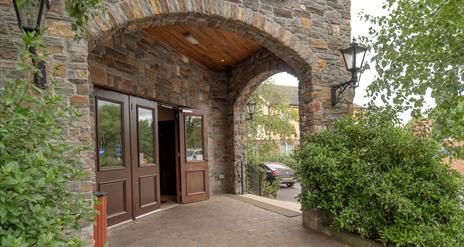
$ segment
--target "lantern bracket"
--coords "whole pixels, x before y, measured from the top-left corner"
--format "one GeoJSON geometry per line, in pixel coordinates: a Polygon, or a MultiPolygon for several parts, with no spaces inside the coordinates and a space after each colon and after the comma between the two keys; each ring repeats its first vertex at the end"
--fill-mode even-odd
{"type": "Polygon", "coordinates": [[[331,87],[331,102],[332,106],[334,106],[340,102],[342,95],[346,90],[349,87],[354,89],[355,88],[355,84],[356,82],[352,80],[350,80],[345,82],[331,87]]]}

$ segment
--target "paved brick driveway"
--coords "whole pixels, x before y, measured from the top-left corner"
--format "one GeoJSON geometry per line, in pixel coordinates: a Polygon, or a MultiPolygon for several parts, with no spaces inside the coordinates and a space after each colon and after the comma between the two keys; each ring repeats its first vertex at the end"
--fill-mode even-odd
{"type": "Polygon", "coordinates": [[[250,205],[227,196],[213,196],[210,200],[202,202],[184,205],[180,205],[164,210],[130,223],[111,229],[109,233],[110,247],[127,246],[134,246],[173,247],[180,246],[184,247],[245,246],[257,247],[262,246],[270,247],[275,246],[313,246],[324,247],[328,246],[343,247],[342,243],[338,242],[304,228],[301,223],[301,216],[290,218],[250,205]]]}

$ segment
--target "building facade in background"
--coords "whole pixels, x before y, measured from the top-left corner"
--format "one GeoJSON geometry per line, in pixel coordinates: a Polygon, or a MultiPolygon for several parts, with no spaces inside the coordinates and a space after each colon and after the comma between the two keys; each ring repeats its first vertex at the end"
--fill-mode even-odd
{"type": "MultiPolygon", "coordinates": [[[[298,86],[287,86],[271,84],[265,82],[256,89],[256,95],[260,98],[260,102],[257,106],[261,108],[258,112],[271,118],[278,118],[284,116],[282,115],[288,116],[292,115],[297,116],[299,115],[298,109],[299,111],[298,86]],[[288,112],[282,112],[282,110],[286,111],[288,112]]],[[[293,118],[295,119],[288,119],[288,126],[294,130],[294,135],[287,137],[273,133],[267,129],[265,125],[258,126],[259,132],[256,137],[257,145],[263,144],[265,142],[270,142],[274,147],[273,153],[275,157],[291,155],[294,149],[298,147],[300,142],[300,131],[298,117],[293,118]]]]}

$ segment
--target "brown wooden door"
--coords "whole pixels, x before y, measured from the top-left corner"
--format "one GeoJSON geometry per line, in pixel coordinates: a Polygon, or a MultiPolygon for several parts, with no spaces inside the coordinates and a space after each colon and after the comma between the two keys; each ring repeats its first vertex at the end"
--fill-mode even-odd
{"type": "Polygon", "coordinates": [[[106,192],[108,196],[108,206],[107,210],[108,218],[108,225],[113,225],[133,218],[132,201],[131,155],[130,148],[129,115],[129,97],[123,94],[97,89],[96,90],[95,110],[96,116],[96,156],[97,166],[96,168],[97,190],[106,192]]]}
{"type": "Polygon", "coordinates": [[[179,113],[180,142],[181,186],[181,193],[182,203],[189,203],[209,199],[209,176],[208,167],[207,144],[207,121],[206,116],[201,110],[184,110],[179,113]]]}
{"type": "Polygon", "coordinates": [[[130,119],[131,139],[132,161],[133,204],[135,217],[148,213],[160,208],[160,189],[159,166],[158,141],[158,124],[157,103],[155,102],[130,96],[130,119]]]}

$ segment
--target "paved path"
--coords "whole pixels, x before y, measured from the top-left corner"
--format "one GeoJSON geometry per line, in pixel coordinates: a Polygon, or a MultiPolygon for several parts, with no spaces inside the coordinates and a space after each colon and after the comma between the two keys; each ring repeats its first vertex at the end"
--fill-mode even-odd
{"type": "Polygon", "coordinates": [[[224,246],[238,247],[243,246],[258,247],[283,246],[288,247],[311,246],[315,247],[344,246],[341,242],[333,240],[304,228],[301,223],[301,216],[289,218],[254,206],[237,200],[227,196],[213,196],[210,200],[186,205],[179,205],[169,209],[161,211],[133,222],[111,229],[109,233],[109,247],[127,246],[180,247],[207,247],[224,246]]]}
{"type": "Polygon", "coordinates": [[[278,192],[276,199],[281,200],[294,202],[298,202],[297,198],[296,197],[300,194],[301,190],[301,187],[299,183],[298,183],[294,185],[294,187],[289,188],[284,185],[283,184],[278,192]]]}

